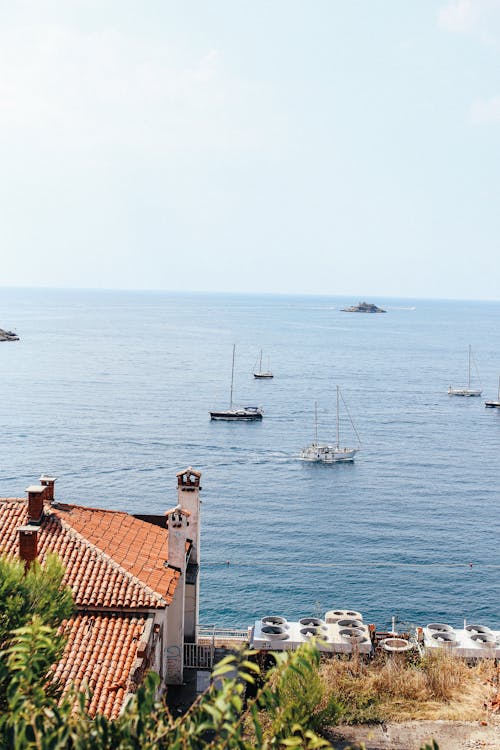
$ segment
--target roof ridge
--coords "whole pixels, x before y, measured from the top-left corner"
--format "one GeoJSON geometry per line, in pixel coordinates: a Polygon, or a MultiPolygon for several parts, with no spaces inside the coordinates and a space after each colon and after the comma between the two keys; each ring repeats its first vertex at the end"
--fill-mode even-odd
{"type": "Polygon", "coordinates": [[[85,538],[82,534],[74,529],[66,520],[62,518],[56,513],[49,513],[59,520],[66,530],[89,549],[94,549],[109,563],[113,569],[117,570],[132,582],[138,585],[150,595],[157,599],[159,604],[167,606],[167,602],[161,594],[153,589],[131,573],[107,553],[102,550],[99,546],[85,538]]]}
{"type": "Polygon", "coordinates": [[[50,504],[50,507],[63,510],[70,509],[75,509],[93,511],[98,511],[102,513],[119,514],[129,516],[133,518],[135,517],[126,511],[122,510],[118,510],[108,509],[91,506],[80,505],[75,503],[69,503],[56,500],[50,504]]]}

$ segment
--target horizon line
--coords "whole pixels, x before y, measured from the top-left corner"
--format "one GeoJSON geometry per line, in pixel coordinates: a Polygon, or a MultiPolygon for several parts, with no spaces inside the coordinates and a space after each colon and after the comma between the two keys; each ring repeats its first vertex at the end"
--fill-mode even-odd
{"type": "Polygon", "coordinates": [[[114,292],[167,294],[176,295],[202,295],[262,297],[288,297],[311,298],[354,298],[359,301],[365,301],[369,298],[403,300],[427,301],[474,302],[500,302],[500,299],[488,298],[479,298],[407,296],[396,296],[392,294],[365,294],[361,295],[353,293],[296,292],[243,291],[211,290],[196,289],[192,290],[179,290],[156,287],[144,288],[122,287],[93,287],[33,285],[0,285],[0,290],[31,290],[100,292],[107,293],[114,292]]]}

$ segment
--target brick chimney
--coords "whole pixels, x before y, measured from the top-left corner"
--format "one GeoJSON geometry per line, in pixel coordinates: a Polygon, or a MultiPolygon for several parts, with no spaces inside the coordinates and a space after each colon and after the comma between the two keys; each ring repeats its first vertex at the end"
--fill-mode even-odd
{"type": "Polygon", "coordinates": [[[38,527],[29,525],[18,528],[19,548],[19,553],[20,559],[24,561],[26,571],[37,558],[37,545],[38,527]]]}
{"type": "Polygon", "coordinates": [[[28,497],[28,524],[40,525],[43,519],[45,494],[46,492],[46,487],[41,485],[31,485],[26,490],[28,497]]]}
{"type": "Polygon", "coordinates": [[[42,474],[40,477],[40,485],[45,487],[45,499],[48,503],[52,503],[54,500],[54,486],[57,479],[56,477],[49,476],[42,474]]]}

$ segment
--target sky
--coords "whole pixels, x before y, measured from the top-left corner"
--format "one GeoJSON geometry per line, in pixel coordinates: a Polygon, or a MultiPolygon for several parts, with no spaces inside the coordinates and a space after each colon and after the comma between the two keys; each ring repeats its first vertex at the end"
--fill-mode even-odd
{"type": "Polygon", "coordinates": [[[0,0],[0,286],[31,286],[307,294],[485,299],[498,299],[497,267],[500,247],[500,0],[146,0],[0,0]]]}

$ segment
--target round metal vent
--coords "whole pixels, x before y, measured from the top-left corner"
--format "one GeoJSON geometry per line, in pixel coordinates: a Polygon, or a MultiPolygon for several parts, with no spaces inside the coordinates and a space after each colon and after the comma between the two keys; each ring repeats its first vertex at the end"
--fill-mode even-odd
{"type": "Polygon", "coordinates": [[[454,633],[454,628],[446,624],[440,623],[432,623],[427,625],[428,630],[433,631],[439,633],[454,633]]]}
{"type": "Polygon", "coordinates": [[[271,640],[285,640],[289,638],[289,635],[283,627],[276,625],[264,625],[261,629],[261,633],[267,638],[271,640]]]}
{"type": "Polygon", "coordinates": [[[284,617],[278,616],[264,616],[261,621],[262,625],[274,625],[282,627],[288,629],[288,625],[287,621],[284,617]]]}

